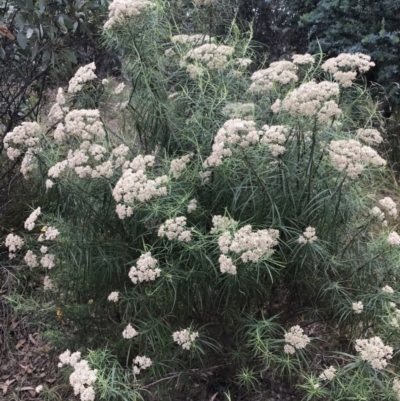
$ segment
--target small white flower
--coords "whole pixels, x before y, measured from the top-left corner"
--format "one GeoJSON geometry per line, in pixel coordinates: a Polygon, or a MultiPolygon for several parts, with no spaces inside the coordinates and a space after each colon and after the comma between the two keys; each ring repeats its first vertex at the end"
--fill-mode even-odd
{"type": "Polygon", "coordinates": [[[41,392],[43,388],[43,385],[40,385],[36,387],[35,390],[35,391],[37,394],[41,392]]]}
{"type": "Polygon", "coordinates": [[[384,292],[388,294],[393,294],[394,292],[393,288],[388,285],[387,285],[383,287],[382,290],[384,292]]]}
{"type": "Polygon", "coordinates": [[[110,293],[107,299],[108,299],[108,301],[114,302],[118,302],[119,298],[119,293],[116,291],[114,291],[110,293]]]}
{"type": "Polygon", "coordinates": [[[333,379],[335,375],[336,369],[332,366],[329,367],[329,368],[323,371],[319,377],[323,380],[329,380],[329,381],[333,380],[333,379]]]}
{"type": "Polygon", "coordinates": [[[360,301],[358,302],[352,303],[352,308],[354,312],[354,313],[358,314],[362,313],[364,307],[362,302],[360,301]]]}
{"type": "Polygon", "coordinates": [[[125,339],[130,339],[138,335],[138,332],[130,325],[132,324],[128,324],[122,334],[125,339]]]}

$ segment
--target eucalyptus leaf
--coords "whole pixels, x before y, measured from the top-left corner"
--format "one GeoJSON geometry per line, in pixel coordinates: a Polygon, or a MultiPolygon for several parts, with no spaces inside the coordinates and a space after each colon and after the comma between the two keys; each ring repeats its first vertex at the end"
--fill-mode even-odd
{"type": "Polygon", "coordinates": [[[27,47],[27,43],[26,36],[22,33],[24,32],[19,32],[17,35],[17,39],[19,46],[23,49],[25,49],[27,47]]]}

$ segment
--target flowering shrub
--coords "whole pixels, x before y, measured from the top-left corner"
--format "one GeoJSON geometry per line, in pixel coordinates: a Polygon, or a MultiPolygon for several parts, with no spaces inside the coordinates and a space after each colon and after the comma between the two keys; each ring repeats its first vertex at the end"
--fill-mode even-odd
{"type": "Polygon", "coordinates": [[[232,31],[223,40],[203,31],[185,35],[172,22],[171,10],[161,2],[112,1],[103,40],[121,54],[129,81],[114,88],[96,77],[94,64],[83,66],[72,80],[66,95],[61,89],[50,115],[55,126],[47,133],[38,126],[17,128],[7,136],[11,155],[31,151],[25,177],[43,183],[43,203],[27,218],[24,231],[5,238],[13,263],[29,267],[40,277],[45,293],[75,332],[50,336],[54,343],[71,349],[97,349],[81,362],[74,354],[60,354],[61,364],[68,364],[83,375],[71,374],[74,391],[83,399],[93,399],[96,391],[107,400],[107,369],[120,372],[122,386],[111,384],[112,390],[133,392],[182,374],[196,381],[195,371],[206,369],[223,355],[239,379],[237,386],[260,387],[266,370],[284,379],[308,399],[356,399],[359,392],[368,392],[370,399],[380,399],[383,387],[398,391],[397,372],[398,324],[400,240],[392,221],[397,217],[396,200],[369,195],[384,175],[385,161],[377,147],[383,140],[379,118],[358,103],[371,101],[356,76],[372,64],[362,55],[338,58],[333,65],[321,63],[321,56],[297,55],[251,74],[246,71],[252,56],[249,41],[232,31]],[[88,85],[100,85],[104,93],[91,108],[66,109],[70,96],[89,95],[88,85]],[[111,103],[118,103],[119,129],[115,131],[103,118],[111,103]],[[354,121],[354,108],[365,112],[354,121]],[[110,346],[118,363],[104,350],[110,346]]]}

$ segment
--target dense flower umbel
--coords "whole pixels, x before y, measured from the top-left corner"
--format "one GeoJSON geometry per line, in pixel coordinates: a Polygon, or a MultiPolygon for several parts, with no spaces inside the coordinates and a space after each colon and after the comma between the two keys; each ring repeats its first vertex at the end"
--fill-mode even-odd
{"type": "Polygon", "coordinates": [[[200,46],[187,52],[180,62],[181,67],[186,67],[195,63],[200,63],[204,65],[208,68],[212,70],[225,69],[227,65],[229,58],[234,52],[234,48],[229,46],[224,45],[208,44],[208,43],[200,46]]]}
{"type": "Polygon", "coordinates": [[[8,132],[4,138],[4,148],[6,149],[8,158],[13,160],[22,154],[22,151],[29,149],[36,149],[39,139],[38,135],[41,129],[39,125],[35,122],[24,122],[19,126],[15,127],[12,132],[8,132]]]}
{"type": "Polygon", "coordinates": [[[74,93],[79,92],[82,88],[84,83],[91,81],[97,77],[94,72],[96,68],[94,61],[93,63],[88,64],[79,68],[72,79],[69,81],[69,85],[68,92],[70,93],[74,93]]]}
{"type": "Polygon", "coordinates": [[[145,9],[154,7],[154,5],[151,1],[145,0],[115,0],[108,6],[109,12],[109,18],[104,25],[104,29],[111,29],[118,25],[125,23],[128,18],[137,16],[141,14],[145,9]]]}
{"type": "Polygon", "coordinates": [[[188,204],[187,211],[189,213],[191,213],[195,211],[196,209],[197,211],[197,200],[195,199],[191,199],[188,204]]]}
{"type": "Polygon", "coordinates": [[[192,344],[196,339],[196,338],[200,336],[198,332],[193,332],[189,329],[183,329],[185,330],[174,332],[172,335],[174,341],[184,349],[188,350],[190,349],[192,344]]]}
{"type": "Polygon", "coordinates": [[[297,325],[292,327],[291,327],[284,337],[287,344],[285,345],[284,350],[286,353],[293,354],[295,353],[295,349],[302,349],[306,347],[308,343],[312,340],[305,334],[303,329],[297,325]]]}
{"type": "Polygon", "coordinates": [[[394,292],[393,288],[388,285],[385,285],[382,289],[381,288],[382,292],[389,294],[393,294],[394,292]]]}
{"type": "Polygon", "coordinates": [[[38,208],[34,210],[26,220],[24,224],[25,230],[26,228],[29,232],[30,231],[34,228],[35,224],[34,224],[37,218],[41,213],[41,209],[39,206],[38,208]]]}
{"type": "Polygon", "coordinates": [[[354,312],[354,313],[358,314],[362,313],[364,307],[362,302],[360,301],[358,302],[352,303],[352,308],[354,312]]]}
{"type": "Polygon", "coordinates": [[[186,230],[186,217],[181,216],[173,219],[169,219],[165,221],[165,223],[160,226],[158,233],[158,237],[166,237],[170,240],[176,239],[183,242],[189,242],[191,239],[191,234],[189,230],[186,230]]]}
{"type": "Polygon", "coordinates": [[[393,348],[389,346],[385,346],[381,339],[376,336],[369,339],[357,339],[355,349],[360,353],[361,359],[370,363],[373,368],[378,369],[382,369],[387,366],[387,360],[391,359],[393,352],[393,348]]]}
{"type": "Polygon", "coordinates": [[[398,215],[397,207],[396,204],[391,197],[386,197],[380,200],[379,199],[379,203],[382,207],[384,209],[388,212],[389,216],[394,217],[392,218],[396,219],[398,215]]]}
{"type": "Polygon", "coordinates": [[[161,272],[160,268],[156,268],[157,260],[151,257],[151,252],[146,253],[141,255],[136,264],[136,266],[131,267],[129,274],[130,278],[134,284],[145,281],[152,281],[159,277],[161,272]]]}
{"type": "Polygon", "coordinates": [[[68,364],[72,366],[74,370],[69,379],[70,383],[74,390],[75,395],[80,395],[80,401],[93,401],[95,397],[95,393],[92,384],[96,381],[98,369],[91,369],[88,362],[85,360],[81,359],[81,353],[79,352],[72,353],[68,350],[58,356],[61,362],[57,365],[61,367],[66,364],[68,364]]]}
{"type": "Polygon", "coordinates": [[[256,129],[254,121],[250,121],[238,119],[232,119],[225,122],[222,128],[220,128],[215,137],[211,155],[204,161],[203,166],[205,168],[212,167],[216,167],[222,164],[223,157],[228,157],[232,155],[231,145],[237,145],[241,147],[245,147],[258,142],[263,132],[256,129]]]}
{"type": "Polygon", "coordinates": [[[110,293],[107,299],[109,301],[114,302],[118,302],[119,298],[119,293],[116,291],[114,291],[110,293]]]}
{"type": "Polygon", "coordinates": [[[175,179],[178,179],[181,175],[183,170],[185,170],[193,154],[192,153],[187,155],[186,155],[176,159],[171,160],[170,172],[175,179]]]}
{"type": "Polygon", "coordinates": [[[396,232],[394,231],[390,233],[388,237],[388,243],[391,245],[400,246],[400,235],[396,232]]]}
{"type": "Polygon", "coordinates": [[[340,171],[345,171],[349,177],[354,179],[362,172],[364,164],[370,164],[374,166],[381,166],[386,165],[386,161],[378,155],[378,154],[375,150],[368,146],[364,146],[359,142],[355,140],[339,140],[331,142],[329,146],[330,150],[330,157],[336,169],[340,171]]]}
{"type": "Polygon", "coordinates": [[[333,58],[328,59],[322,66],[322,69],[334,75],[332,76],[345,87],[351,86],[357,75],[356,71],[357,69],[361,73],[365,73],[372,67],[376,64],[370,61],[370,56],[361,53],[351,54],[343,53],[338,56],[333,58]]]}
{"type": "Polygon", "coordinates": [[[130,339],[138,335],[138,332],[130,325],[132,324],[128,324],[122,333],[123,337],[126,339],[130,339]]]}
{"type": "Polygon", "coordinates": [[[133,369],[135,374],[139,374],[141,370],[143,370],[149,368],[152,364],[152,363],[151,359],[144,356],[137,356],[134,360],[134,365],[133,369]]]}
{"type": "Polygon", "coordinates": [[[24,260],[27,265],[32,268],[39,266],[39,264],[37,260],[37,256],[30,250],[29,249],[25,255],[24,260]]]}
{"type": "Polygon", "coordinates": [[[316,231],[315,228],[311,227],[307,227],[305,231],[304,230],[303,235],[300,236],[298,240],[299,243],[302,244],[312,243],[316,241],[318,237],[315,235],[316,231]]]}
{"type": "Polygon", "coordinates": [[[314,64],[315,62],[315,60],[313,56],[307,53],[307,54],[302,55],[300,54],[296,54],[292,56],[293,63],[298,65],[309,64],[314,64]]]}
{"type": "Polygon", "coordinates": [[[296,89],[290,92],[282,101],[278,99],[271,107],[271,110],[275,113],[281,110],[286,111],[293,116],[297,117],[304,116],[316,116],[321,121],[328,121],[329,119],[340,115],[341,111],[333,100],[328,100],[339,95],[339,88],[338,84],[326,81],[318,82],[311,81],[302,84],[296,89]]]}
{"type": "Polygon", "coordinates": [[[324,370],[320,375],[319,378],[321,378],[323,380],[329,380],[329,381],[333,380],[333,379],[335,375],[336,369],[332,366],[328,367],[330,368],[324,370]]]}
{"type": "Polygon", "coordinates": [[[356,137],[362,141],[363,142],[370,146],[380,144],[383,140],[383,139],[379,132],[375,129],[358,129],[357,132],[356,137]]]}
{"type": "Polygon", "coordinates": [[[15,257],[15,253],[23,247],[25,243],[23,239],[17,235],[13,234],[9,234],[6,238],[5,242],[5,246],[9,248],[9,258],[12,259],[15,257]]]}
{"type": "Polygon", "coordinates": [[[270,64],[269,68],[263,70],[259,70],[253,73],[251,77],[252,83],[249,89],[250,92],[265,92],[269,91],[273,88],[276,83],[282,85],[298,81],[298,76],[296,75],[297,67],[295,64],[289,61],[278,61],[270,64]]]}

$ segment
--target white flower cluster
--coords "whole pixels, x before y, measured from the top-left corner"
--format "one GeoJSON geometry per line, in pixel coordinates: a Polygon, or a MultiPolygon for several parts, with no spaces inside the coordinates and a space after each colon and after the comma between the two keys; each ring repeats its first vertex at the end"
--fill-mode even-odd
{"type": "Polygon", "coordinates": [[[376,206],[371,209],[371,214],[377,218],[379,220],[383,221],[385,218],[385,216],[381,209],[378,207],[376,206]]]}
{"type": "Polygon", "coordinates": [[[114,302],[118,302],[119,298],[119,293],[116,291],[114,291],[110,293],[107,299],[108,299],[108,301],[114,302]]]}
{"type": "Polygon", "coordinates": [[[329,380],[329,381],[333,380],[333,379],[335,375],[336,369],[332,366],[328,367],[330,368],[324,370],[320,375],[319,378],[322,380],[329,380]]]}
{"type": "Polygon", "coordinates": [[[400,236],[397,232],[393,231],[392,231],[389,235],[387,240],[390,245],[400,246],[400,236]]]}
{"type": "Polygon", "coordinates": [[[231,104],[227,104],[222,110],[222,113],[230,119],[235,119],[252,120],[254,119],[255,109],[255,104],[253,103],[229,103],[231,104]]]}
{"type": "Polygon", "coordinates": [[[188,44],[193,46],[197,46],[202,44],[205,42],[210,42],[211,40],[210,36],[209,35],[201,34],[194,34],[190,35],[182,34],[178,34],[171,37],[172,42],[184,44],[188,44]]]}
{"type": "Polygon", "coordinates": [[[361,314],[363,310],[364,307],[362,302],[361,301],[357,301],[359,302],[352,303],[352,308],[355,314],[361,314]]]}
{"type": "Polygon", "coordinates": [[[234,60],[234,64],[240,69],[244,69],[247,68],[251,63],[252,65],[253,60],[249,58],[237,58],[234,60]]]}
{"type": "Polygon", "coordinates": [[[79,352],[72,353],[68,350],[58,356],[61,362],[57,365],[61,367],[66,364],[68,364],[72,366],[74,370],[69,379],[70,383],[74,390],[74,395],[80,395],[80,401],[94,401],[95,397],[94,389],[92,386],[97,378],[98,369],[91,369],[88,362],[81,358],[81,353],[79,352]]]}
{"type": "Polygon", "coordinates": [[[6,237],[5,242],[5,246],[9,248],[9,258],[11,259],[15,258],[15,253],[23,247],[25,243],[23,239],[19,236],[14,234],[10,234],[6,237]]]}
{"type": "Polygon", "coordinates": [[[386,197],[380,200],[379,199],[379,204],[387,211],[389,215],[395,219],[397,218],[398,214],[396,204],[391,197],[386,197]]]}
{"type": "Polygon", "coordinates": [[[152,281],[159,277],[161,272],[160,268],[156,268],[157,260],[151,257],[151,252],[146,253],[141,255],[138,260],[135,266],[131,267],[129,273],[129,277],[132,281],[135,284],[139,282],[148,281],[152,281]]]}
{"type": "Polygon", "coordinates": [[[214,234],[219,233],[227,231],[225,230],[233,229],[237,226],[237,222],[229,217],[218,215],[216,215],[212,217],[212,222],[213,226],[211,230],[210,229],[210,234],[214,234]]]}
{"type": "Polygon", "coordinates": [[[371,62],[370,56],[361,53],[351,54],[347,53],[343,53],[338,56],[333,58],[328,59],[325,63],[322,64],[321,68],[329,73],[333,74],[333,77],[345,87],[350,87],[355,79],[357,74],[356,72],[357,68],[361,73],[367,72],[371,67],[375,66],[375,63],[371,62]]]}
{"type": "Polygon", "coordinates": [[[51,108],[48,115],[48,119],[51,125],[59,122],[60,121],[64,118],[64,112],[68,112],[69,108],[65,106],[66,100],[64,96],[64,93],[62,88],[60,87],[57,94],[56,98],[56,102],[51,108]]]}
{"type": "Polygon", "coordinates": [[[54,227],[50,226],[51,227],[44,226],[41,231],[45,232],[44,233],[39,235],[38,240],[38,242],[42,242],[46,240],[55,240],[58,236],[60,234],[59,230],[54,227]]]}
{"type": "Polygon", "coordinates": [[[74,93],[79,92],[82,88],[84,83],[91,81],[97,77],[94,72],[96,68],[95,63],[93,62],[91,63],[86,65],[79,68],[75,74],[71,79],[69,82],[68,92],[70,93],[74,93]]]}
{"type": "Polygon", "coordinates": [[[389,294],[393,294],[394,292],[393,288],[388,285],[385,285],[382,289],[381,288],[382,292],[389,294]]]}
{"type": "Polygon", "coordinates": [[[249,224],[236,231],[229,247],[229,251],[239,254],[242,253],[240,257],[244,263],[249,262],[257,263],[262,256],[270,256],[274,251],[271,249],[278,244],[277,238],[279,237],[279,231],[274,229],[265,229],[252,232],[252,228],[249,224]]]}
{"type": "Polygon", "coordinates": [[[380,337],[376,336],[369,339],[357,339],[355,348],[357,352],[359,352],[362,360],[369,362],[373,368],[380,370],[387,366],[387,360],[391,359],[393,352],[393,348],[389,346],[385,346],[380,337]]]}
{"type": "Polygon", "coordinates": [[[66,115],[65,120],[65,131],[68,136],[74,136],[77,138],[84,140],[88,140],[101,139],[105,137],[105,132],[100,117],[100,113],[98,109],[81,109],[77,110],[73,110],[66,115]]]}
{"type": "Polygon", "coordinates": [[[233,145],[237,145],[242,147],[246,147],[259,141],[262,131],[256,131],[255,122],[238,119],[233,119],[226,121],[216,134],[212,148],[212,153],[203,163],[204,168],[220,166],[224,157],[228,157],[232,155],[232,150],[226,146],[233,145]]]}
{"type": "Polygon", "coordinates": [[[151,1],[147,0],[115,0],[108,6],[109,12],[109,18],[104,25],[104,29],[112,29],[114,26],[124,24],[128,18],[137,16],[141,14],[145,9],[154,7],[155,6],[151,1]]]}
{"type": "Polygon", "coordinates": [[[186,169],[188,163],[193,155],[192,153],[189,154],[176,159],[172,159],[170,167],[170,172],[175,179],[177,179],[180,177],[183,170],[186,169]]]}
{"type": "Polygon", "coordinates": [[[192,63],[197,63],[204,64],[208,68],[212,70],[216,70],[225,69],[227,65],[229,58],[234,52],[234,48],[229,46],[223,45],[210,44],[206,43],[194,49],[189,50],[183,57],[180,62],[180,67],[187,67],[190,65],[195,65],[192,63]]]}
{"type": "Polygon", "coordinates": [[[25,230],[26,228],[29,232],[30,231],[34,228],[36,219],[41,213],[41,208],[39,207],[33,211],[26,220],[24,224],[25,230]]]}
{"type": "Polygon", "coordinates": [[[289,61],[278,61],[270,64],[269,68],[257,71],[253,73],[250,79],[253,81],[249,89],[250,92],[256,92],[256,93],[269,91],[273,88],[275,83],[286,84],[298,81],[298,77],[296,73],[298,67],[293,63],[289,61]]]}
{"type": "Polygon", "coordinates": [[[23,150],[30,150],[33,152],[36,148],[40,139],[36,136],[40,133],[40,127],[38,123],[34,122],[24,122],[19,126],[15,127],[12,131],[7,133],[4,138],[4,148],[6,149],[8,158],[11,160],[13,160],[21,155],[23,150]]]}
{"type": "Polygon", "coordinates": [[[138,335],[138,332],[130,325],[132,324],[128,324],[122,333],[123,337],[126,339],[130,339],[138,335]]]}
{"type": "Polygon", "coordinates": [[[24,178],[27,179],[28,177],[29,172],[30,172],[34,169],[35,165],[34,166],[35,156],[35,149],[33,148],[28,148],[21,163],[21,165],[20,170],[24,178]]]}
{"type": "Polygon", "coordinates": [[[219,256],[219,260],[220,268],[221,273],[227,273],[232,275],[236,275],[237,273],[237,268],[233,263],[232,259],[223,254],[219,256]]]}
{"type": "Polygon", "coordinates": [[[38,394],[39,393],[43,390],[43,385],[40,385],[35,388],[35,392],[38,394]]]}
{"type": "Polygon", "coordinates": [[[39,264],[37,260],[37,256],[30,250],[28,250],[24,258],[25,263],[30,267],[33,268],[37,267],[39,264]]]}
{"type": "Polygon", "coordinates": [[[290,92],[286,96],[282,101],[279,99],[270,107],[274,114],[281,110],[286,111],[293,116],[297,117],[302,116],[317,116],[318,120],[325,122],[332,118],[340,115],[341,111],[335,101],[329,99],[339,94],[339,88],[338,84],[326,81],[318,82],[311,81],[302,84],[297,88],[290,92]]]}
{"type": "Polygon", "coordinates": [[[391,326],[398,328],[400,327],[399,323],[400,317],[400,309],[397,309],[395,304],[394,303],[390,303],[391,305],[395,305],[393,307],[395,315],[396,316],[392,317],[391,322],[390,321],[391,326]]]}
{"type": "Polygon", "coordinates": [[[362,141],[363,142],[370,146],[375,145],[382,143],[383,139],[381,135],[378,130],[374,129],[358,129],[357,132],[356,137],[362,141]]]}
{"type": "Polygon", "coordinates": [[[290,328],[288,332],[284,335],[286,344],[284,347],[284,353],[294,354],[296,349],[302,349],[306,347],[308,343],[312,340],[305,334],[303,329],[297,325],[290,328]]]}
{"type": "Polygon", "coordinates": [[[158,232],[158,237],[166,237],[170,240],[176,239],[182,242],[189,242],[191,239],[191,234],[189,230],[186,230],[186,217],[181,216],[171,219],[167,219],[164,224],[161,225],[158,232]]]}
{"type": "Polygon", "coordinates": [[[197,210],[197,200],[195,199],[191,199],[189,202],[187,209],[187,212],[190,213],[195,212],[193,211],[197,210]]]}
{"type": "Polygon", "coordinates": [[[45,276],[43,281],[44,287],[43,286],[44,291],[52,290],[54,287],[52,281],[49,276],[45,276]]]}
{"type": "MultiPolygon", "coordinates": [[[[253,233],[251,225],[246,225],[240,229],[233,235],[228,231],[224,231],[218,238],[218,244],[222,254],[219,259],[220,267],[220,271],[223,273],[236,274],[237,270],[231,258],[226,255],[230,252],[241,254],[240,259],[245,263],[257,263],[262,257],[269,256],[274,252],[272,248],[278,244],[279,231],[272,229],[257,230],[253,233]]],[[[214,233],[216,230],[210,232],[214,233]]]]}
{"type": "Polygon", "coordinates": [[[369,146],[363,146],[359,141],[353,140],[339,140],[335,141],[331,141],[329,145],[330,151],[330,157],[336,169],[340,171],[346,171],[348,176],[353,179],[360,175],[363,169],[363,164],[371,164],[374,166],[381,166],[386,165],[386,161],[378,155],[378,153],[369,146]]]}
{"type": "MultiPolygon", "coordinates": [[[[60,122],[53,134],[54,137],[57,142],[62,143],[70,137],[73,137],[79,140],[84,140],[84,141],[97,139],[101,139],[105,137],[105,132],[100,117],[100,112],[96,109],[81,109],[70,111],[65,117],[65,125],[60,122]]],[[[82,149],[88,148],[87,143],[85,143],[82,149]]]]}
{"type": "MultiPolygon", "coordinates": [[[[130,164],[126,163],[129,168],[126,169],[114,188],[112,193],[114,198],[117,202],[124,202],[130,204],[134,203],[136,200],[143,203],[148,201],[155,197],[163,196],[167,194],[167,189],[164,185],[168,183],[168,178],[166,175],[155,178],[155,180],[148,179],[146,172],[146,167],[154,165],[154,156],[147,155],[146,157],[140,156],[136,157],[130,164]]],[[[132,207],[121,204],[118,204],[116,208],[117,213],[120,219],[123,219],[128,216],[132,215],[133,211],[132,207]]]]}
{"type": "Polygon", "coordinates": [[[152,364],[152,363],[151,359],[144,356],[137,356],[134,360],[134,365],[133,370],[135,374],[139,374],[141,370],[143,370],[149,368],[152,364]]]}
{"type": "Polygon", "coordinates": [[[45,254],[41,259],[40,261],[41,265],[45,268],[52,269],[55,265],[55,255],[53,254],[45,254]]]}
{"type": "Polygon", "coordinates": [[[300,236],[298,240],[299,243],[302,244],[312,243],[316,241],[318,237],[315,235],[316,231],[313,227],[310,226],[306,228],[306,230],[302,233],[304,234],[300,236]]]}
{"type": "Polygon", "coordinates": [[[289,131],[288,128],[282,125],[272,126],[264,125],[262,128],[263,132],[260,140],[260,144],[267,145],[273,156],[276,157],[285,152],[286,148],[282,145],[287,141],[287,135],[289,131]]]}
{"type": "Polygon", "coordinates": [[[296,54],[292,56],[293,63],[297,65],[312,64],[316,63],[315,62],[315,60],[313,56],[307,53],[305,54],[296,54]]]}
{"type": "Polygon", "coordinates": [[[196,338],[200,336],[198,332],[193,332],[189,329],[185,329],[181,331],[177,331],[172,334],[173,340],[184,349],[188,350],[190,349],[192,344],[196,339],[196,338]]]}

